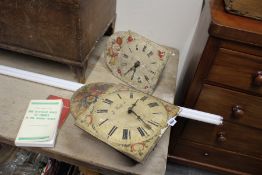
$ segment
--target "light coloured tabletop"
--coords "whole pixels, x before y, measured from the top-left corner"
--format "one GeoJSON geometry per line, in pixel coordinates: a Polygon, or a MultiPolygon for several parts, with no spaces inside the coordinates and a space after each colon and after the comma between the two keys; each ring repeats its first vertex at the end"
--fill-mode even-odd
{"type": "MultiPolygon", "coordinates": [[[[83,131],[74,125],[74,118],[70,115],[60,130],[57,136],[56,144],[54,148],[26,148],[30,150],[43,153],[53,158],[77,165],[93,169],[106,174],[140,174],[159,175],[165,173],[169,139],[170,129],[165,133],[146,161],[142,164],[136,163],[127,157],[83,131]]],[[[74,92],[68,91],[11,77],[0,75],[0,142],[2,142],[14,145],[14,141],[30,100],[33,99],[45,99],[50,95],[56,95],[65,98],[70,98],[74,92]]],[[[67,66],[49,61],[33,57],[0,50],[0,64],[47,75],[72,81],[76,81],[73,74],[67,66]]],[[[102,51],[105,47],[106,37],[98,43],[96,48],[90,57],[89,65],[86,73],[87,77],[87,83],[96,82],[112,82],[119,83],[121,81],[111,75],[105,64],[102,51]]],[[[170,58],[158,86],[153,95],[171,103],[173,103],[175,93],[176,81],[176,76],[178,61],[178,54],[176,51],[176,55],[170,58]]]]}

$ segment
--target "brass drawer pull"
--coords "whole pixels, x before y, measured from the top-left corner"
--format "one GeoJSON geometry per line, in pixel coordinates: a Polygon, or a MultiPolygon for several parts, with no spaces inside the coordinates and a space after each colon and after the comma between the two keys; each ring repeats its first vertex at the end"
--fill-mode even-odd
{"type": "Polygon", "coordinates": [[[226,140],[226,136],[225,138],[226,133],[222,131],[223,132],[218,132],[217,135],[217,141],[220,142],[225,142],[226,140]]]}
{"type": "Polygon", "coordinates": [[[202,154],[206,157],[210,155],[206,152],[202,154]]]}
{"type": "Polygon", "coordinates": [[[258,86],[260,87],[262,84],[262,71],[258,71],[254,74],[253,81],[253,85],[258,86]]]}
{"type": "Polygon", "coordinates": [[[236,105],[232,107],[232,117],[235,118],[240,118],[244,116],[244,110],[243,109],[240,105],[236,105]]]}

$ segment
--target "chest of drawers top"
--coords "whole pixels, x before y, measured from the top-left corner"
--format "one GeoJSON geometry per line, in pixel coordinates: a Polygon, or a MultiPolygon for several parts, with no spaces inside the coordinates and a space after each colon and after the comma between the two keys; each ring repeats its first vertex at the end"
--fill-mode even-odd
{"type": "Polygon", "coordinates": [[[261,21],[229,14],[225,12],[223,0],[216,0],[212,2],[211,7],[211,13],[212,19],[210,27],[209,34],[213,36],[228,40],[231,40],[262,47],[262,26],[261,21]]]}

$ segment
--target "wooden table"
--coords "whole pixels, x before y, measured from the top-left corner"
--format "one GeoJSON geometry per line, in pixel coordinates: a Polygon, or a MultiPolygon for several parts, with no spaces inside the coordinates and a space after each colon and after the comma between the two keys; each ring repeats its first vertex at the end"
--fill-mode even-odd
{"type": "MultiPolygon", "coordinates": [[[[31,151],[39,152],[56,159],[80,166],[84,166],[106,174],[144,174],[157,175],[164,174],[165,172],[170,130],[165,133],[158,144],[143,165],[135,163],[127,157],[86,133],[74,125],[74,119],[70,114],[63,126],[59,131],[57,138],[56,144],[54,148],[25,148],[31,151]]],[[[45,99],[51,94],[66,98],[70,98],[74,92],[68,91],[11,77],[0,75],[0,109],[0,142],[14,145],[14,141],[23,118],[30,99],[45,99]]],[[[27,70],[70,80],[74,80],[72,72],[62,65],[52,62],[48,62],[28,56],[16,54],[2,50],[0,50],[0,64],[6,65],[27,70]]],[[[87,78],[87,83],[100,81],[107,82],[121,82],[110,74],[104,63],[104,59],[102,51],[105,46],[106,39],[103,39],[98,45],[91,57],[86,74],[87,78]]],[[[170,58],[158,87],[153,95],[172,103],[174,99],[176,80],[176,75],[178,60],[178,52],[174,57],[170,58]]]]}

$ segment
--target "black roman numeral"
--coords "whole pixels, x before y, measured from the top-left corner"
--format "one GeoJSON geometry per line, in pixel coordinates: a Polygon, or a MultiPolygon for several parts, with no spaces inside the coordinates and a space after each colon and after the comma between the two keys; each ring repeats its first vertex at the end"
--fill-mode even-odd
{"type": "Polygon", "coordinates": [[[122,139],[124,140],[131,139],[131,134],[129,130],[127,129],[123,129],[123,134],[122,139]]]}
{"type": "Polygon", "coordinates": [[[120,99],[122,99],[122,97],[118,94],[117,94],[120,99]]]}
{"type": "Polygon", "coordinates": [[[107,113],[109,111],[106,109],[100,109],[95,112],[99,113],[107,113]]]}
{"type": "Polygon", "coordinates": [[[131,100],[133,97],[133,93],[131,91],[130,96],[131,100]]]}
{"type": "Polygon", "coordinates": [[[145,74],[144,76],[146,81],[149,81],[149,79],[145,74]]]}
{"type": "Polygon", "coordinates": [[[108,99],[104,99],[104,101],[103,102],[108,104],[110,105],[114,102],[108,99]]]}
{"type": "Polygon", "coordinates": [[[103,125],[103,124],[109,120],[110,119],[106,119],[100,123],[99,126],[103,125]]]}
{"type": "Polygon", "coordinates": [[[115,131],[116,131],[118,127],[115,126],[114,125],[110,131],[109,130],[108,137],[112,136],[115,131]]]}
{"type": "Polygon", "coordinates": [[[138,127],[137,129],[138,131],[142,137],[146,135],[148,135],[148,134],[144,129],[143,127],[138,127]]]}
{"type": "Polygon", "coordinates": [[[138,50],[138,45],[136,45],[136,50],[138,50]]]}
{"type": "Polygon", "coordinates": [[[159,126],[159,123],[155,121],[151,120],[147,122],[157,127],[159,126]]]}
{"type": "Polygon", "coordinates": [[[155,75],[156,73],[154,71],[150,70],[150,74],[151,73],[155,75]]]}
{"type": "Polygon", "coordinates": [[[161,112],[153,112],[155,113],[151,113],[154,114],[161,114],[161,112]]]}
{"type": "Polygon", "coordinates": [[[149,57],[153,55],[153,52],[151,51],[146,55],[149,57]]]}
{"type": "Polygon", "coordinates": [[[129,47],[129,49],[132,54],[132,51],[129,47]]]}
{"type": "Polygon", "coordinates": [[[149,97],[145,96],[144,96],[139,100],[144,101],[149,97]]]}
{"type": "Polygon", "coordinates": [[[151,108],[157,106],[158,106],[160,105],[156,102],[152,102],[154,103],[150,103],[147,105],[151,108]]]}
{"type": "Polygon", "coordinates": [[[147,47],[145,44],[142,51],[145,52],[145,51],[147,47]]]}

